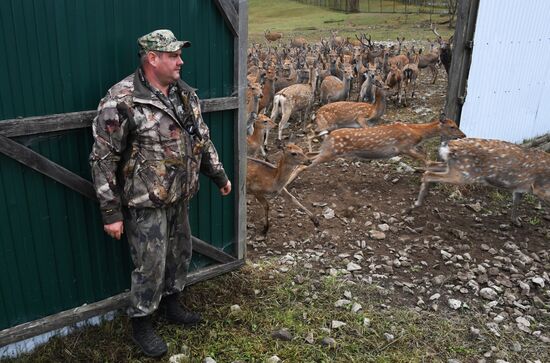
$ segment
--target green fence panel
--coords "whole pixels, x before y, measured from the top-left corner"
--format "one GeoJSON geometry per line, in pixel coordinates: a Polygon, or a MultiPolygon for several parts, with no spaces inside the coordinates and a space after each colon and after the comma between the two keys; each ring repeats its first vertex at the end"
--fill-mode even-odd
{"type": "MultiPolygon", "coordinates": [[[[183,50],[183,79],[197,89],[201,99],[231,96],[234,89],[234,38],[213,1],[197,0],[165,0],[156,2],[141,0],[2,0],[0,4],[0,48],[5,53],[0,59],[0,120],[82,111],[95,109],[108,88],[135,70],[138,64],[136,38],[155,29],[168,28],[179,38],[192,41],[192,47],[183,50]]],[[[128,288],[132,266],[125,241],[113,241],[104,234],[98,204],[0,153],[0,329],[9,327],[112,296],[128,288]]],[[[234,195],[222,199],[215,185],[201,176],[201,190],[190,206],[191,225],[194,235],[229,253],[236,252],[234,195]]],[[[19,142],[82,177],[91,180],[88,157],[93,141],[90,128],[61,133],[14,138],[19,142]]],[[[234,130],[235,110],[205,114],[205,119],[211,130],[211,135],[230,178],[234,177],[234,130]]],[[[213,261],[197,254],[192,261],[192,269],[208,266],[213,261]]]]}

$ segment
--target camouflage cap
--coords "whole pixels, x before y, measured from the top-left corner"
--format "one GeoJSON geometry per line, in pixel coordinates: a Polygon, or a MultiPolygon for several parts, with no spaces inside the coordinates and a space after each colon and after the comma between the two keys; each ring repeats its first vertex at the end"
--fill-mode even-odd
{"type": "Polygon", "coordinates": [[[174,52],[182,48],[186,48],[191,46],[191,43],[188,41],[178,41],[174,35],[170,30],[164,29],[159,29],[161,30],[156,30],[139,38],[138,43],[141,51],[149,51],[174,52]]]}

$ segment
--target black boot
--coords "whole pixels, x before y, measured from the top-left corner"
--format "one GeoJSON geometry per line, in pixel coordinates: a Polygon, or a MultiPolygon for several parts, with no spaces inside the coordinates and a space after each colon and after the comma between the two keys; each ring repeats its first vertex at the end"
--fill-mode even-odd
{"type": "Polygon", "coordinates": [[[151,357],[159,357],[163,355],[167,352],[167,346],[163,340],[155,333],[149,315],[144,317],[139,317],[131,318],[133,332],[132,337],[133,341],[138,345],[146,356],[151,357]]]}
{"type": "Polygon", "coordinates": [[[202,318],[200,314],[195,312],[187,311],[183,309],[179,302],[179,293],[174,293],[176,294],[168,295],[162,298],[159,308],[159,313],[167,320],[171,323],[182,325],[195,325],[201,322],[202,318]]]}

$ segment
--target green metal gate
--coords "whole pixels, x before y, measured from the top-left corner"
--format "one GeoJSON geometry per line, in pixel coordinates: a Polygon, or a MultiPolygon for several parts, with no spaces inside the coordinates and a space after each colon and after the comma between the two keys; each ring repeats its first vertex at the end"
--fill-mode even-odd
{"type": "MultiPolygon", "coordinates": [[[[192,283],[242,265],[244,254],[244,162],[239,162],[244,151],[244,124],[239,121],[243,104],[238,85],[244,79],[243,68],[238,65],[244,61],[246,5],[244,1],[221,0],[201,1],[168,0],[157,2],[142,0],[5,0],[0,3],[0,49],[4,50],[0,62],[0,201],[0,330],[114,296],[128,288],[132,266],[125,242],[112,240],[104,234],[98,207],[95,201],[85,196],[90,175],[88,156],[93,142],[90,125],[98,103],[109,87],[134,71],[138,64],[136,38],[158,28],[171,29],[177,37],[192,41],[192,47],[183,51],[183,80],[198,89],[206,122],[235,191],[231,196],[222,198],[217,189],[208,179],[201,177],[201,190],[192,202],[190,217],[197,247],[192,264],[192,283]],[[84,188],[78,192],[58,181],[66,177],[84,188]],[[57,181],[45,175],[41,168],[61,177],[57,181]],[[55,163],[73,173],[59,171],[55,163]]],[[[0,331],[0,344],[13,341],[2,340],[0,331]]]]}

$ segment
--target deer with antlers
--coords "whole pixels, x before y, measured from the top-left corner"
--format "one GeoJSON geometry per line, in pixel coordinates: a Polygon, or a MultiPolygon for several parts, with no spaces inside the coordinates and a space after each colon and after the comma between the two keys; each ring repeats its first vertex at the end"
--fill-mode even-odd
{"type": "Polygon", "coordinates": [[[423,140],[438,136],[449,138],[461,138],[465,136],[453,120],[447,119],[443,113],[439,119],[425,124],[407,124],[399,122],[393,124],[355,129],[346,128],[332,131],[322,143],[319,154],[315,158],[310,166],[333,160],[338,157],[351,156],[366,159],[384,159],[403,154],[422,161],[426,163],[426,156],[416,148],[423,140]]]}
{"type": "Polygon", "coordinates": [[[516,210],[523,193],[530,192],[537,196],[547,203],[550,203],[550,154],[538,149],[528,149],[505,141],[468,138],[457,140],[452,140],[441,145],[439,152],[441,157],[445,161],[431,164],[423,175],[419,195],[413,207],[422,206],[430,184],[437,182],[461,185],[468,184],[482,184],[510,190],[513,194],[513,203],[511,219],[516,226],[521,226],[516,210]]]}
{"type": "Polygon", "coordinates": [[[281,193],[288,198],[310,217],[315,226],[319,226],[319,222],[315,215],[302,205],[285,187],[292,181],[291,176],[297,176],[297,167],[311,165],[311,160],[307,157],[299,146],[292,144],[288,144],[283,148],[283,153],[276,166],[267,162],[255,159],[248,158],[247,165],[247,176],[246,180],[247,188],[247,192],[255,197],[264,208],[265,222],[262,234],[266,235],[270,227],[269,220],[269,204],[267,198],[281,193]]]}
{"type": "Polygon", "coordinates": [[[452,59],[452,51],[451,46],[453,39],[452,35],[446,42],[442,37],[437,31],[435,26],[431,23],[431,29],[433,33],[437,36],[438,42],[440,46],[439,51],[439,58],[445,69],[447,74],[449,74],[450,67],[452,59]]]}

